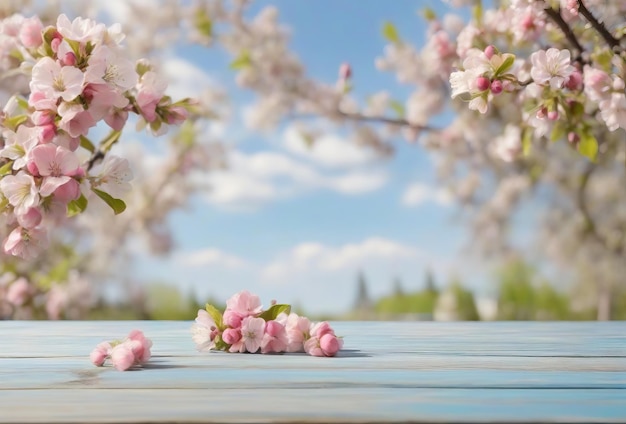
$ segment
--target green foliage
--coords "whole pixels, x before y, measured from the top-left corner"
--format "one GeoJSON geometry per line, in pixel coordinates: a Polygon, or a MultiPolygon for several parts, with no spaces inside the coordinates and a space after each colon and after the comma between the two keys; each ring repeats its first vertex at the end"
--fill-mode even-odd
{"type": "Polygon", "coordinates": [[[258,316],[266,321],[275,320],[278,315],[282,313],[290,314],[291,309],[290,305],[286,304],[275,304],[265,311],[258,316]]]}
{"type": "Polygon", "coordinates": [[[399,35],[397,29],[393,23],[387,21],[383,24],[382,33],[383,37],[388,41],[392,43],[397,44],[401,43],[401,40],[399,35]]]}
{"type": "Polygon", "coordinates": [[[505,320],[566,320],[575,318],[570,309],[570,302],[568,296],[557,291],[554,287],[544,280],[536,284],[536,271],[525,263],[521,261],[514,261],[500,270],[498,281],[499,296],[498,301],[498,319],[505,320]]]}
{"type": "Polygon", "coordinates": [[[93,192],[110,206],[116,215],[122,213],[126,208],[126,204],[120,199],[113,198],[112,196],[107,193],[97,189],[92,188],[93,192]]]}
{"type": "Polygon", "coordinates": [[[593,162],[595,162],[598,150],[598,144],[597,140],[593,134],[592,135],[589,131],[585,131],[580,134],[580,141],[578,145],[578,151],[583,155],[589,158],[593,162]]]}
{"type": "Polygon", "coordinates": [[[451,287],[452,292],[455,299],[456,311],[457,320],[470,321],[478,321],[480,318],[475,302],[473,293],[469,290],[465,288],[459,280],[455,279],[452,284],[451,287]]]}
{"type": "Polygon", "coordinates": [[[86,208],[88,204],[88,200],[85,196],[81,194],[81,196],[77,199],[69,202],[67,206],[67,217],[71,217],[78,214],[83,212],[86,208]]]}

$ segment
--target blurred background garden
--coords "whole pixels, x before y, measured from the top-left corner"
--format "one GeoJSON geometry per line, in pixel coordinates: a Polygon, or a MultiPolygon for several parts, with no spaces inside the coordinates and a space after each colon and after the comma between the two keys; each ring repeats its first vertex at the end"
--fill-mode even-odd
{"type": "MultiPolygon", "coordinates": [[[[12,94],[28,99],[30,90],[28,68],[19,64],[29,53],[19,45],[25,17],[37,15],[45,25],[56,23],[60,12],[122,26],[124,51],[132,60],[149,59],[173,100],[192,98],[194,105],[185,124],[143,129],[141,118],[132,118],[109,152],[129,160],[132,190],[123,196],[127,209],[117,216],[95,195],[84,212],[51,226],[48,246],[28,261],[0,252],[0,319],[123,319],[192,320],[205,303],[222,305],[232,294],[245,289],[259,295],[266,306],[274,299],[316,320],[626,320],[626,106],[624,49],[589,28],[589,22],[554,0],[543,2],[416,1],[302,2],[258,0],[157,0],[38,1],[6,0],[0,3],[0,97],[5,125],[12,94]],[[550,45],[571,52],[557,91],[550,80],[530,84],[530,52],[550,45]],[[458,87],[466,55],[488,55],[507,63],[489,75],[486,88],[467,99],[458,87]],[[563,24],[572,30],[579,48],[563,32],[563,24]],[[591,68],[601,89],[590,83],[591,68]]],[[[615,37],[626,39],[625,3],[589,1],[588,6],[615,37]]],[[[15,225],[13,208],[0,192],[0,235],[5,241],[15,225]]],[[[90,142],[106,141],[109,128],[102,123],[89,129],[90,142]]],[[[1,176],[12,173],[8,154],[0,152],[1,176]]],[[[0,144],[5,151],[14,132],[5,129],[0,144]]],[[[475,76],[465,87],[476,91],[475,76]]],[[[109,26],[110,39],[119,29],[109,26]]]]}

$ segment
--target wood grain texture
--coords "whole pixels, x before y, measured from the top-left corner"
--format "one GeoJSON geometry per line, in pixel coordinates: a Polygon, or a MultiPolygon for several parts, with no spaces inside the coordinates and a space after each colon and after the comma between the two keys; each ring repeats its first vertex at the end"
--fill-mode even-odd
{"type": "Polygon", "coordinates": [[[345,322],[333,324],[338,334],[345,336],[345,347],[337,358],[315,358],[300,354],[261,355],[196,352],[189,333],[190,322],[152,322],[0,322],[0,423],[85,422],[99,423],[250,422],[567,422],[626,422],[626,323],[385,323],[345,322]],[[98,342],[122,337],[136,327],[154,341],[153,358],[144,368],[122,373],[109,367],[97,368],[90,364],[88,354],[98,342]]]}

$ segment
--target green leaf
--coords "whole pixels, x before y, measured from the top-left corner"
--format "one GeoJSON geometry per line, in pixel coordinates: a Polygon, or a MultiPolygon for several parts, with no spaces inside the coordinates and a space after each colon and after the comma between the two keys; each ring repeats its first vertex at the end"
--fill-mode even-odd
{"type": "Polygon", "coordinates": [[[507,72],[515,62],[515,56],[511,54],[506,54],[506,56],[504,60],[495,72],[494,75],[493,79],[495,79],[507,72]]]}
{"type": "Polygon", "coordinates": [[[248,67],[251,66],[251,60],[249,52],[247,50],[243,50],[238,57],[234,59],[234,61],[230,63],[229,67],[234,70],[240,70],[248,67]]]}
{"type": "Polygon", "coordinates": [[[113,198],[112,196],[105,192],[94,188],[91,188],[93,192],[110,206],[116,215],[122,213],[126,208],[126,204],[120,199],[113,198]]]}
{"type": "Polygon", "coordinates": [[[67,39],[69,38],[64,38],[64,42],[65,40],[71,48],[73,52],[76,56],[78,59],[81,55],[80,46],[80,42],[73,40],[67,39]]]}
{"type": "Polygon", "coordinates": [[[390,42],[397,44],[401,43],[401,39],[400,38],[397,30],[394,24],[388,21],[383,24],[382,33],[383,37],[390,42]]]}
{"type": "Polygon", "coordinates": [[[215,323],[218,329],[223,330],[224,328],[222,314],[217,308],[210,304],[206,304],[205,308],[207,312],[211,317],[215,323]]]}
{"type": "Polygon", "coordinates": [[[421,14],[423,18],[427,21],[433,21],[437,19],[437,15],[433,9],[429,7],[425,7],[422,11],[421,14]]]}
{"type": "Polygon", "coordinates": [[[91,141],[86,137],[81,135],[80,138],[80,146],[84,148],[90,152],[90,153],[94,153],[95,151],[95,147],[91,141]]]}
{"type": "Polygon", "coordinates": [[[594,135],[588,132],[584,132],[580,134],[581,138],[578,147],[578,152],[590,159],[591,161],[595,162],[596,160],[598,149],[598,144],[597,140],[594,135]]]}
{"type": "Polygon", "coordinates": [[[67,217],[71,217],[83,212],[86,208],[88,204],[88,200],[85,196],[81,194],[81,196],[77,199],[69,202],[67,206],[67,217]]]}
{"type": "Polygon", "coordinates": [[[281,313],[289,314],[291,310],[291,306],[287,304],[275,304],[265,311],[258,316],[266,321],[273,320],[281,313]]]}
{"type": "Polygon", "coordinates": [[[399,118],[403,118],[405,115],[405,108],[403,104],[395,100],[391,100],[389,105],[392,110],[396,113],[399,118]]]}
{"type": "Polygon", "coordinates": [[[522,140],[522,149],[523,155],[524,157],[528,157],[530,155],[532,148],[532,132],[530,129],[526,129],[523,133],[522,140]]]}
{"type": "Polygon", "coordinates": [[[225,342],[222,338],[221,335],[218,334],[215,338],[214,343],[215,341],[215,349],[218,350],[227,351],[230,347],[230,345],[225,342]]]}
{"type": "Polygon", "coordinates": [[[26,115],[17,115],[9,118],[5,118],[3,122],[4,127],[14,131],[18,128],[17,127],[28,120],[28,116],[26,115]]]}
{"type": "Polygon", "coordinates": [[[199,8],[196,11],[194,19],[194,23],[197,31],[202,35],[209,38],[213,36],[213,23],[206,10],[199,8]]]}
{"type": "Polygon", "coordinates": [[[472,9],[472,14],[473,18],[477,23],[481,23],[483,15],[483,9],[482,4],[479,0],[474,6],[472,9]]]}
{"type": "Polygon", "coordinates": [[[12,172],[12,169],[13,161],[9,161],[1,167],[0,168],[0,176],[3,176],[12,172]]]}
{"type": "Polygon", "coordinates": [[[550,140],[551,142],[555,142],[564,138],[566,134],[566,127],[564,123],[559,121],[555,125],[552,131],[550,136],[550,140]]]}

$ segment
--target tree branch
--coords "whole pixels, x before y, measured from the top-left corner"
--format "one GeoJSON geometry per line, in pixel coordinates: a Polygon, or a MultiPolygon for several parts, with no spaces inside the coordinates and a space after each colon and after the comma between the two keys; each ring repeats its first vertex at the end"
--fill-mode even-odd
{"type": "Polygon", "coordinates": [[[592,26],[600,35],[605,41],[614,51],[621,48],[619,40],[614,37],[607,29],[604,24],[601,22],[587,9],[582,0],[577,0],[579,8],[578,9],[579,11],[592,26]]]}
{"type": "Polygon", "coordinates": [[[579,210],[582,214],[585,221],[587,235],[589,235],[609,251],[619,255],[622,253],[624,245],[621,244],[612,248],[606,238],[598,232],[594,221],[588,208],[585,192],[592,174],[596,170],[596,165],[593,163],[589,163],[581,176],[580,184],[576,194],[576,202],[579,210]]]}
{"type": "Polygon", "coordinates": [[[567,39],[573,46],[577,51],[578,53],[574,60],[582,64],[584,63],[582,56],[584,49],[578,40],[571,28],[564,20],[560,13],[560,10],[556,10],[546,4],[544,10],[551,19],[561,30],[567,39]]]}
{"type": "Polygon", "coordinates": [[[425,125],[416,125],[403,118],[391,118],[384,116],[369,116],[359,113],[349,113],[341,111],[334,112],[346,120],[361,122],[382,123],[392,125],[408,127],[420,131],[439,131],[442,129],[432,127],[425,125]]]}

